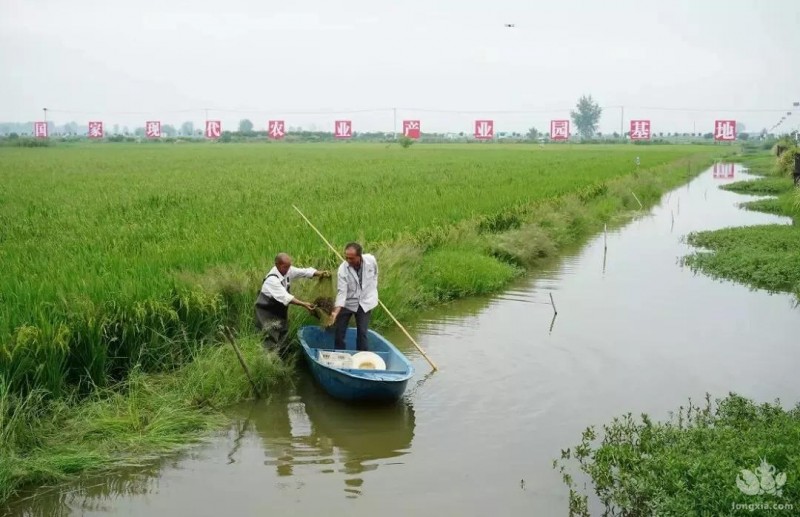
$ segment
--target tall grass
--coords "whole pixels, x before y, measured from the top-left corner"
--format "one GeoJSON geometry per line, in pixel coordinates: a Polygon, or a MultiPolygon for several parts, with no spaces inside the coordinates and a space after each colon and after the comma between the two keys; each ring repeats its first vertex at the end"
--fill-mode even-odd
{"type": "MultiPolygon", "coordinates": [[[[643,167],[653,170],[691,154],[697,162],[720,151],[712,147],[602,147],[546,150],[516,146],[429,146],[388,150],[381,146],[133,146],[62,146],[47,150],[5,149],[0,164],[2,236],[0,290],[0,367],[14,391],[24,392],[40,387],[57,396],[76,384],[87,389],[119,381],[135,366],[149,372],[163,371],[184,363],[220,324],[247,324],[257,286],[277,250],[290,251],[300,265],[335,267],[335,260],[291,208],[296,203],[337,244],[361,239],[368,250],[388,248],[412,240],[427,250],[461,222],[474,219],[489,233],[510,229],[534,204],[574,193],[587,200],[603,192],[608,181],[634,174],[634,156],[640,156],[643,167]]],[[[452,295],[483,291],[485,286],[449,286],[452,295]]],[[[507,278],[511,270],[494,263],[491,275],[507,278]]],[[[397,296],[390,279],[381,293],[390,300],[397,296]]],[[[464,267],[489,267],[484,259],[476,258],[464,267]]]]}
{"type": "MultiPolygon", "coordinates": [[[[4,376],[0,374],[0,504],[10,498],[20,486],[58,482],[72,474],[88,470],[99,471],[126,465],[146,465],[161,454],[180,449],[201,440],[208,431],[225,421],[218,409],[253,395],[251,386],[242,373],[238,360],[229,346],[205,348],[194,356],[194,361],[168,375],[143,373],[140,368],[134,368],[125,380],[105,388],[98,388],[82,398],[72,394],[55,399],[47,398],[41,389],[23,396],[11,392],[4,376]]],[[[291,367],[279,361],[274,354],[264,354],[258,339],[246,338],[237,342],[261,393],[268,393],[291,377],[291,367]]]]}

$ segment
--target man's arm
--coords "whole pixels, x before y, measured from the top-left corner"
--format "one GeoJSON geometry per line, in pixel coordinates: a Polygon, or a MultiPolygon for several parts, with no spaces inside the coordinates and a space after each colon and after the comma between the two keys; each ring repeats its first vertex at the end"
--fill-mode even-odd
{"type": "Polygon", "coordinates": [[[330,276],[330,272],[326,270],[318,270],[314,268],[297,268],[292,265],[287,273],[287,277],[291,279],[294,278],[306,278],[319,277],[326,278],[330,276]]]}
{"type": "Polygon", "coordinates": [[[268,278],[265,282],[264,289],[268,295],[284,305],[287,306],[291,304],[301,306],[310,311],[314,311],[314,306],[311,304],[298,299],[288,292],[286,289],[278,279],[279,278],[273,276],[268,278]]]}
{"type": "Polygon", "coordinates": [[[337,317],[341,309],[345,305],[347,294],[347,273],[346,268],[339,267],[337,278],[337,293],[334,304],[334,310],[330,313],[333,318],[337,317]]]}

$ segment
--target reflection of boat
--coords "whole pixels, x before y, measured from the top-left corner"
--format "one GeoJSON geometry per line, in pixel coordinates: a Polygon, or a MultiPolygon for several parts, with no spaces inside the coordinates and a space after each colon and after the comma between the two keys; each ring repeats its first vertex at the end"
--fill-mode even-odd
{"type": "MultiPolygon", "coordinates": [[[[368,349],[382,358],[386,364],[386,370],[339,368],[323,364],[320,360],[320,352],[334,352],[334,335],[316,326],[303,326],[298,334],[308,364],[312,374],[317,381],[328,393],[337,398],[350,401],[393,401],[401,397],[409,380],[414,374],[414,368],[405,356],[385,338],[370,329],[368,337],[368,349]]],[[[347,350],[338,352],[356,353],[355,346],[356,329],[348,327],[346,337],[347,350]]]]}
{"type": "Polygon", "coordinates": [[[371,460],[395,457],[404,454],[410,445],[414,435],[415,417],[413,407],[403,400],[393,404],[369,405],[354,405],[341,402],[319,393],[307,377],[304,382],[299,382],[297,388],[315,435],[324,436],[330,439],[332,445],[339,448],[345,457],[350,459],[371,460]]]}
{"type": "Polygon", "coordinates": [[[408,452],[414,436],[415,418],[413,407],[405,400],[391,404],[369,405],[355,405],[334,399],[317,389],[311,377],[302,371],[293,394],[277,395],[263,405],[259,404],[249,411],[246,417],[253,424],[252,428],[260,437],[267,455],[266,465],[275,467],[277,476],[284,478],[298,474],[297,469],[310,469],[319,473],[342,477],[348,498],[359,495],[364,483],[363,474],[377,469],[383,464],[399,463],[396,459],[408,452]]]}

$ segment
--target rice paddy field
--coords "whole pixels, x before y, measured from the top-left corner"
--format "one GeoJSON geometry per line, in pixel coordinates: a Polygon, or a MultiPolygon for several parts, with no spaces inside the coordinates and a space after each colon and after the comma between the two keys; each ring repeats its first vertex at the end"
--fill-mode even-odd
{"type": "MultiPolygon", "coordinates": [[[[0,375],[0,503],[19,487],[56,480],[72,473],[103,468],[152,452],[172,450],[214,424],[208,412],[247,396],[250,389],[228,347],[218,347],[220,326],[234,327],[262,390],[292,374],[286,367],[263,354],[252,327],[252,303],[276,252],[290,252],[296,265],[335,269],[337,260],[291,206],[298,206],[337,248],[355,239],[380,260],[380,296],[398,317],[456,298],[496,291],[533,266],[624,215],[656,201],[666,189],[678,185],[715,160],[736,150],[732,146],[633,146],[421,145],[410,147],[349,144],[322,145],[236,144],[88,144],[33,148],[0,148],[0,375]]],[[[311,282],[296,286],[297,294],[308,299],[331,287],[311,282]]],[[[310,318],[301,310],[291,310],[293,327],[310,318]]],[[[378,311],[373,327],[384,327],[389,319],[378,311]]]]}
{"type": "MultiPolygon", "coordinates": [[[[681,159],[699,163],[721,153],[713,146],[554,146],[546,149],[530,146],[418,146],[408,150],[377,145],[242,145],[92,145],[0,150],[0,269],[0,334],[2,371],[20,388],[42,386],[57,394],[69,383],[104,384],[106,377],[122,374],[138,362],[146,369],[179,362],[185,350],[173,341],[192,343],[212,335],[219,324],[249,318],[252,299],[276,251],[290,252],[299,266],[336,267],[329,251],[292,208],[296,204],[337,246],[358,239],[368,250],[404,242],[423,243],[423,253],[433,251],[444,232],[467,220],[495,233],[520,225],[516,215],[537,203],[574,193],[597,194],[609,181],[635,173],[634,157],[640,156],[643,170],[667,166],[681,159]]],[[[451,266],[466,269],[472,265],[456,252],[451,266]]],[[[478,257],[474,276],[492,258],[478,257]]],[[[393,298],[393,284],[389,281],[383,296],[393,298]]],[[[445,253],[441,269],[449,269],[445,253]]]]}

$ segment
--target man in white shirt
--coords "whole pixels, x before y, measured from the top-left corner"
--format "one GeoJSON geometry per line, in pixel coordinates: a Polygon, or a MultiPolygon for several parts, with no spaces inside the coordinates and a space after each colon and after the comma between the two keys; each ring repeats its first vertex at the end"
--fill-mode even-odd
{"type": "Polygon", "coordinates": [[[367,351],[367,340],[369,323],[371,318],[371,312],[378,304],[378,266],[375,257],[370,254],[363,254],[361,245],[353,241],[345,246],[345,260],[338,269],[337,278],[337,295],[331,315],[335,322],[335,349],[346,349],[345,337],[351,316],[355,315],[357,330],[357,349],[361,351],[367,351]]]}
{"type": "Polygon", "coordinates": [[[264,332],[264,350],[275,350],[283,357],[286,352],[286,339],[288,332],[288,306],[293,304],[306,308],[309,312],[313,312],[314,306],[293,296],[290,292],[292,279],[298,278],[327,277],[331,274],[327,271],[319,271],[313,268],[297,268],[292,265],[292,259],[287,253],[279,253],[275,258],[275,265],[264,278],[255,306],[256,326],[264,332]]]}

